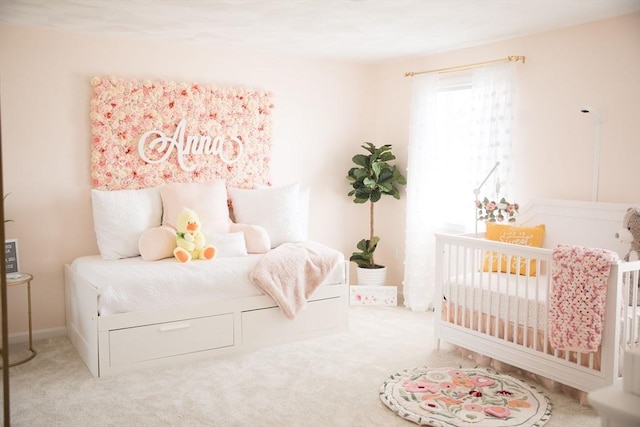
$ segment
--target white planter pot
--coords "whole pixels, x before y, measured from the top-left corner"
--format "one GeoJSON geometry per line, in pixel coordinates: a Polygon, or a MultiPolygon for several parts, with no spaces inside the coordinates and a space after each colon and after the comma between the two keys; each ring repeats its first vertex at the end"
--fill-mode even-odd
{"type": "Polygon", "coordinates": [[[358,285],[381,286],[386,284],[386,275],[387,269],[386,267],[369,269],[370,268],[365,268],[357,267],[357,273],[358,285]]]}

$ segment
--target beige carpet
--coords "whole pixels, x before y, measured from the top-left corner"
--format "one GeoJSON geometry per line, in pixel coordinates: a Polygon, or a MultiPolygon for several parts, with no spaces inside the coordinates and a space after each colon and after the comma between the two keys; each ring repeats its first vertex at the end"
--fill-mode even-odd
{"type": "MultiPolygon", "coordinates": [[[[308,426],[410,426],[414,424],[397,416],[380,401],[378,391],[384,380],[392,373],[416,367],[473,367],[476,363],[462,358],[448,347],[439,351],[433,350],[432,313],[415,313],[403,308],[352,307],[350,311],[350,329],[348,333],[263,349],[248,354],[231,356],[157,370],[99,379],[92,377],[66,337],[58,337],[33,343],[39,354],[34,360],[10,370],[11,424],[15,426],[308,426]]],[[[548,427],[599,426],[599,419],[593,410],[564,395],[545,390],[551,398],[553,409],[548,427]]]]}

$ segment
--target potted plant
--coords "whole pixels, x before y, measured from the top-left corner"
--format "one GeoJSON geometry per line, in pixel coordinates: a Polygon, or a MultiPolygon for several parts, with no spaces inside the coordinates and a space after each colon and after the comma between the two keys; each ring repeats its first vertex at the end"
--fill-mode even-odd
{"type": "Polygon", "coordinates": [[[348,172],[347,177],[353,189],[347,194],[353,198],[354,203],[361,204],[369,202],[369,215],[370,233],[369,238],[360,240],[357,245],[358,251],[352,253],[350,261],[356,263],[358,268],[358,284],[385,285],[386,267],[375,262],[374,254],[380,239],[374,232],[374,205],[386,194],[400,200],[398,185],[406,185],[406,179],[397,167],[389,162],[397,158],[391,151],[392,146],[388,144],[378,147],[368,141],[362,146],[369,154],[356,154],[352,159],[356,166],[351,168],[348,172]]]}

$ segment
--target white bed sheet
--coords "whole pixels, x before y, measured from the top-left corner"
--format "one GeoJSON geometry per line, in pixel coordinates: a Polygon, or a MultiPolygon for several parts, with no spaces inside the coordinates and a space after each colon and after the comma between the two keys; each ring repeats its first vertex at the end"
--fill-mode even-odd
{"type": "MultiPolygon", "coordinates": [[[[145,261],[140,257],[136,257],[116,260],[104,260],[99,255],[78,257],[71,264],[71,268],[95,287],[99,294],[99,315],[103,316],[120,313],[151,310],[216,301],[264,295],[262,291],[250,281],[249,275],[261,255],[256,254],[240,257],[231,257],[217,258],[207,261],[193,261],[183,265],[173,258],[156,261],[145,261]]],[[[323,283],[325,285],[344,283],[344,268],[341,262],[323,283]]]]}
{"type": "MultiPolygon", "coordinates": [[[[525,317],[527,327],[532,327],[537,324],[538,330],[545,330],[547,322],[547,287],[549,278],[544,274],[532,277],[493,272],[476,272],[468,274],[450,277],[443,290],[444,296],[447,301],[457,305],[458,309],[472,306],[473,310],[494,315],[513,323],[517,317],[517,323],[521,326],[525,326],[525,317]]],[[[630,307],[625,307],[625,312],[621,317],[621,328],[627,335],[621,338],[621,342],[632,343],[640,342],[640,307],[630,307]]]]}

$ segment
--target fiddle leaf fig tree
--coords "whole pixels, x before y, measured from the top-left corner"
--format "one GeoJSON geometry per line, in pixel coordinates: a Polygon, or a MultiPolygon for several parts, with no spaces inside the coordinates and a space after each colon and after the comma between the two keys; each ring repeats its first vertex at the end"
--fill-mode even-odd
{"type": "Polygon", "coordinates": [[[361,204],[369,202],[370,206],[369,213],[370,234],[368,239],[362,239],[357,245],[358,251],[353,253],[350,260],[362,268],[381,268],[382,266],[375,263],[374,254],[380,239],[374,232],[374,205],[385,195],[390,195],[396,199],[400,199],[399,185],[406,185],[406,179],[397,167],[388,162],[397,159],[391,151],[392,146],[387,144],[379,147],[367,142],[362,146],[369,154],[356,154],[352,159],[355,166],[348,171],[347,177],[353,189],[347,194],[353,198],[354,203],[361,204]]]}

